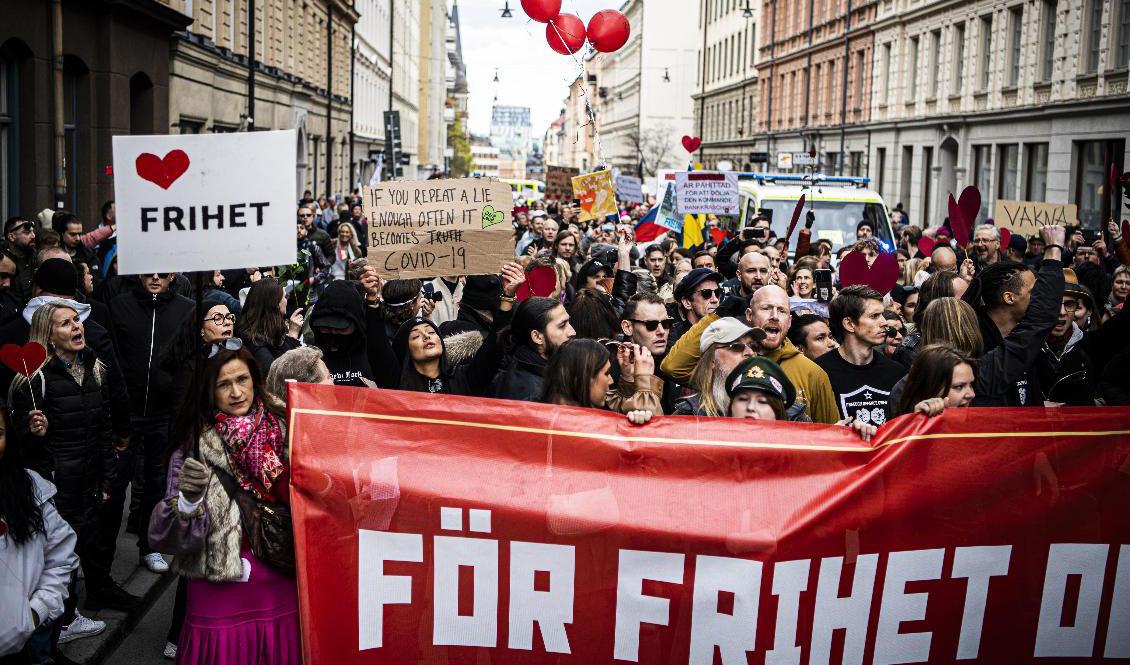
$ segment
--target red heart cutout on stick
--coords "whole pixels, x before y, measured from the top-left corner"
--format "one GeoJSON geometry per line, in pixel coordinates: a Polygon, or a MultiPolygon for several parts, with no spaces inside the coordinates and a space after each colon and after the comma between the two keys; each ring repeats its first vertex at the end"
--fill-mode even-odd
{"type": "Polygon", "coordinates": [[[525,282],[519,287],[515,297],[520,303],[532,296],[541,297],[549,297],[557,287],[557,273],[555,269],[545,265],[535,267],[527,273],[525,282]]]}
{"type": "Polygon", "coordinates": [[[1116,165],[1112,162],[1109,168],[1109,187],[1114,196],[1117,196],[1118,187],[1120,179],[1120,174],[1116,165]]]}
{"type": "Polygon", "coordinates": [[[926,236],[921,236],[917,244],[918,251],[926,257],[930,256],[936,244],[935,240],[926,236]]]}
{"type": "Polygon", "coordinates": [[[950,226],[954,233],[954,239],[958,241],[959,245],[964,247],[970,240],[972,228],[980,213],[981,197],[978,189],[973,186],[967,186],[961,193],[956,203],[961,212],[958,225],[955,225],[952,206],[950,210],[950,226]]]}
{"type": "Polygon", "coordinates": [[[806,198],[806,195],[802,193],[799,198],[794,208],[789,226],[785,237],[785,241],[789,241],[794,230],[800,218],[806,198]]]}
{"type": "Polygon", "coordinates": [[[39,369],[46,360],[47,352],[44,346],[37,342],[29,342],[22,347],[12,343],[4,345],[0,350],[0,361],[15,372],[23,376],[28,377],[39,369]]]}
{"type": "Polygon", "coordinates": [[[1010,230],[1006,228],[999,228],[1000,240],[1000,249],[1002,253],[1007,249],[1010,243],[1012,234],[1010,230]]]}
{"type": "Polygon", "coordinates": [[[698,137],[685,136],[682,139],[682,145],[689,153],[693,153],[697,151],[701,145],[702,139],[698,137]]]}
{"type": "Polygon", "coordinates": [[[179,149],[174,149],[161,158],[151,153],[142,153],[135,160],[136,173],[142,178],[153,183],[166,190],[182,175],[187,171],[190,161],[186,153],[179,149]]]}
{"type": "Polygon", "coordinates": [[[955,237],[960,238],[959,231],[961,229],[968,231],[968,226],[965,221],[963,212],[951,192],[948,199],[948,216],[950,229],[952,229],[955,237]]]}
{"type": "Polygon", "coordinates": [[[879,253],[872,265],[868,266],[865,253],[860,251],[852,251],[845,255],[838,267],[841,287],[862,284],[870,287],[884,295],[888,294],[896,284],[899,277],[899,268],[897,259],[893,253],[879,253]]]}
{"type": "Polygon", "coordinates": [[[1130,242],[1130,220],[1123,220],[1120,227],[1121,231],[1122,238],[1130,242]]]}

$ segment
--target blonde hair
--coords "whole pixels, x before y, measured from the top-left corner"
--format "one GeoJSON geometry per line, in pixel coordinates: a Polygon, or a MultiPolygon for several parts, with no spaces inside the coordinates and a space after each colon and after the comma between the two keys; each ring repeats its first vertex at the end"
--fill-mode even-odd
{"type": "Polygon", "coordinates": [[[904,264],[898,283],[905,286],[913,286],[917,273],[922,269],[922,265],[926,259],[909,258],[904,264]]]}
{"type": "Polygon", "coordinates": [[[952,347],[961,354],[975,358],[980,358],[983,348],[983,342],[976,313],[972,306],[960,299],[952,297],[943,297],[932,300],[926,307],[921,318],[920,333],[922,346],[942,344],[952,347]]]}
{"type": "MultiPolygon", "coordinates": [[[[54,349],[51,341],[53,330],[53,316],[56,311],[63,309],[69,310],[77,314],[75,307],[61,300],[53,300],[45,303],[35,310],[30,324],[29,341],[41,344],[48,352],[43,363],[31,372],[31,376],[41,375],[43,369],[54,355],[54,349]]],[[[14,391],[30,379],[18,373],[8,389],[8,401],[11,405],[14,391]]],[[[92,372],[96,381],[101,385],[106,368],[100,360],[95,362],[92,372]]]]}
{"type": "Polygon", "coordinates": [[[728,417],[730,400],[725,388],[725,376],[721,376],[717,371],[716,354],[724,345],[720,343],[714,343],[701,355],[690,377],[689,385],[696,390],[700,400],[700,408],[706,416],[715,417],[728,417]]]}

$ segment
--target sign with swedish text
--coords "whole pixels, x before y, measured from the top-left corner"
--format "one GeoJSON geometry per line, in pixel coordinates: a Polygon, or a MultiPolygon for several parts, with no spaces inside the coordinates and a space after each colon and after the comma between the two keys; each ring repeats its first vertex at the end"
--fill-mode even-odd
{"type": "Polygon", "coordinates": [[[497,179],[465,178],[383,182],[364,190],[363,209],[368,221],[368,260],[382,276],[392,279],[428,278],[480,274],[496,274],[504,263],[513,258],[513,228],[509,218],[513,203],[510,187],[497,179]]]}
{"type": "Polygon", "coordinates": [[[295,175],[297,134],[292,130],[281,131],[192,135],[116,136],[112,139],[115,202],[117,206],[118,270],[122,275],[196,271],[294,264],[296,257],[295,234],[297,190],[295,175]]]}

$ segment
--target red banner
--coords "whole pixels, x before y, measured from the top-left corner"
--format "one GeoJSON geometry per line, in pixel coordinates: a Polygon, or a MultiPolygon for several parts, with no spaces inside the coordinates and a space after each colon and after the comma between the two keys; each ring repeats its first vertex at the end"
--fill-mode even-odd
{"type": "Polygon", "coordinates": [[[611,413],[524,403],[294,384],[290,392],[294,507],[304,652],[306,663],[584,664],[621,662],[699,664],[1030,662],[1055,658],[1057,663],[1130,657],[1130,408],[955,409],[938,418],[904,417],[887,424],[869,446],[843,427],[670,417],[637,428],[611,413]]]}

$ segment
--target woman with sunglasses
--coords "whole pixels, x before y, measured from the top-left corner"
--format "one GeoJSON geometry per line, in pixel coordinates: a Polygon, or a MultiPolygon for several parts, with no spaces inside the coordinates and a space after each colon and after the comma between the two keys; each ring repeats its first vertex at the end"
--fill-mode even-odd
{"type": "Polygon", "coordinates": [[[882,353],[888,357],[892,357],[901,344],[907,333],[905,326],[900,315],[893,310],[884,310],[883,315],[887,325],[887,330],[886,341],[882,348],[882,353]]]}
{"type": "MultiPolygon", "coordinates": [[[[610,354],[605,346],[594,340],[575,338],[564,343],[552,356],[545,367],[543,390],[540,401],[544,403],[565,406],[577,406],[605,410],[614,396],[610,354]]],[[[631,424],[642,425],[650,421],[653,415],[652,411],[641,409],[630,409],[626,411],[622,411],[631,424]]]]}

